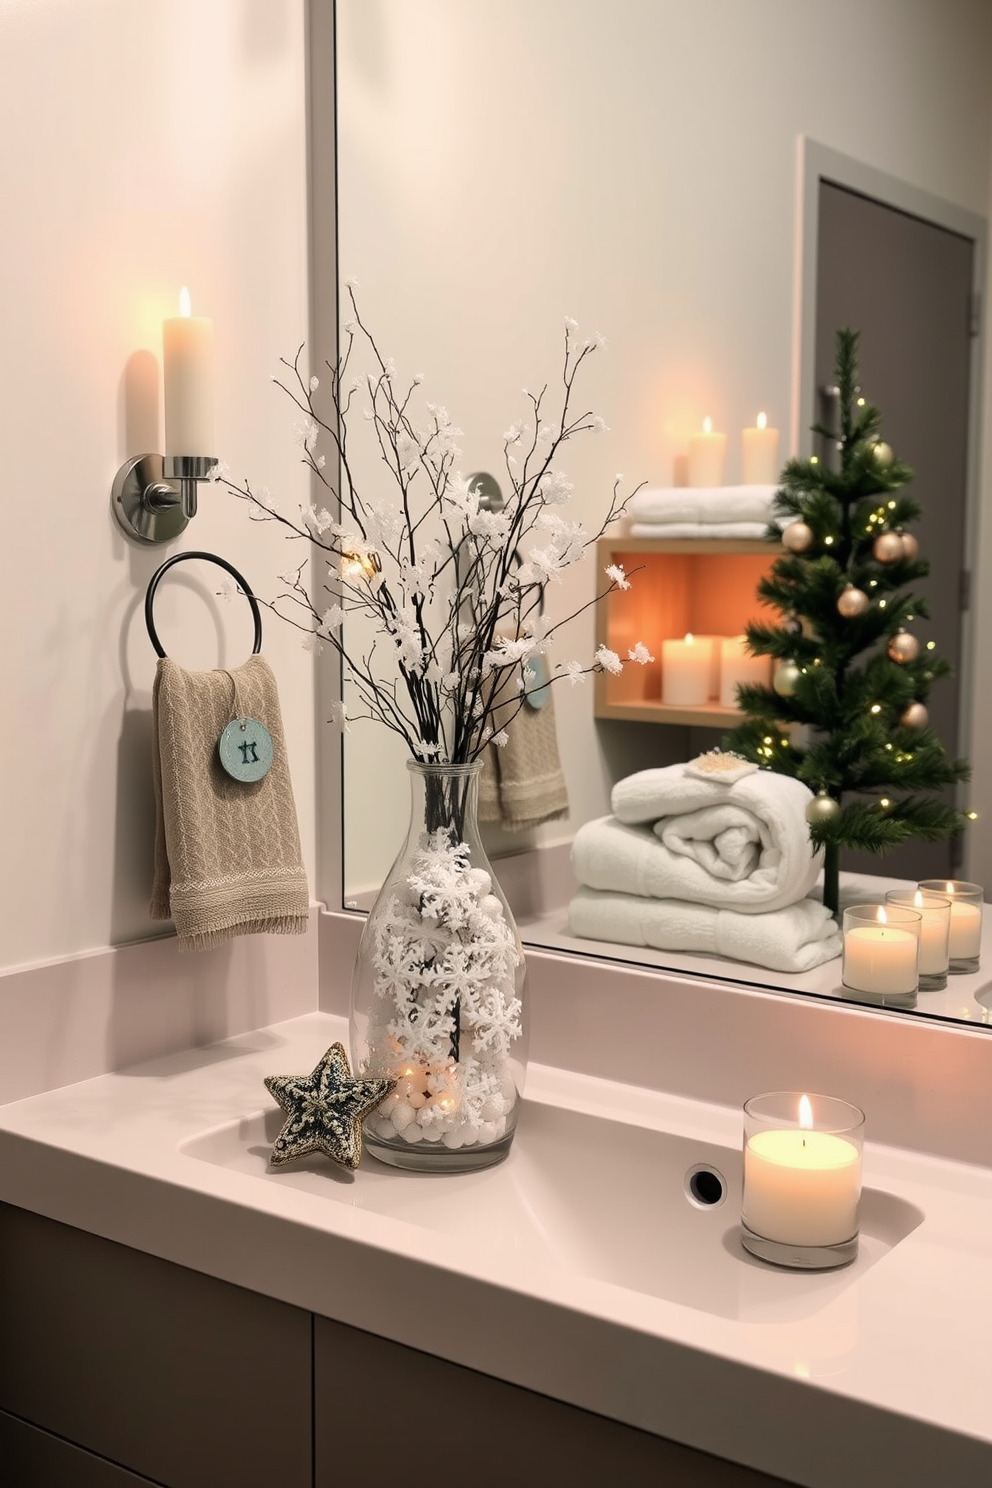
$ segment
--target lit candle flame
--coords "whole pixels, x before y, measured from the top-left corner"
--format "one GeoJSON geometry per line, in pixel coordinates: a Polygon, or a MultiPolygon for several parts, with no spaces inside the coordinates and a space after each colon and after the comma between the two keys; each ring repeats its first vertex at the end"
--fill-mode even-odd
{"type": "Polygon", "coordinates": [[[876,917],[876,923],[887,924],[887,915],[884,907],[879,906],[876,917]]]}
{"type": "Polygon", "coordinates": [[[712,420],[709,416],[705,416],[702,423],[703,432],[708,434],[712,432],[712,420]]]}
{"type": "Polygon", "coordinates": [[[179,312],[181,317],[187,318],[191,316],[191,301],[188,288],[184,285],[180,290],[179,301],[179,312]]]}
{"type": "Polygon", "coordinates": [[[813,1125],[813,1120],[811,1104],[808,1097],[805,1094],[801,1096],[799,1103],[799,1123],[801,1128],[805,1130],[811,1130],[813,1125]]]}
{"type": "Polygon", "coordinates": [[[694,637],[692,633],[686,633],[684,640],[686,644],[694,644],[694,637]]]}
{"type": "Polygon", "coordinates": [[[765,412],[759,412],[757,416],[756,425],[758,429],[765,429],[767,425],[767,418],[765,412]]]}
{"type": "Polygon", "coordinates": [[[920,908],[924,907],[924,898],[921,890],[917,889],[914,898],[914,905],[916,908],[920,908]]]}
{"type": "Polygon", "coordinates": [[[952,895],[955,893],[955,889],[954,884],[949,880],[946,884],[946,888],[945,890],[947,894],[952,895]]]}

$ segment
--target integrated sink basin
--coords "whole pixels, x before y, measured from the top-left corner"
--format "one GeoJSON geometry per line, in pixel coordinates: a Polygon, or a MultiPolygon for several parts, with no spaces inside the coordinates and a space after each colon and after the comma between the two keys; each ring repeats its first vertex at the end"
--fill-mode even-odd
{"type": "Polygon", "coordinates": [[[291,1168],[269,1171],[267,1158],[284,1118],[281,1109],[261,1110],[186,1141],[179,1150],[187,1156],[272,1184],[295,1188],[345,1206],[440,1234],[475,1254],[514,1258],[531,1279],[561,1271],[749,1324],[791,1325],[826,1308],[923,1221],[922,1211],[900,1197],[868,1186],[863,1192],[860,1254],[850,1266],[831,1272],[799,1272],[770,1266],[745,1253],[739,1238],[742,1159],[739,1149],[538,1100],[525,1100],[511,1153],[503,1164],[474,1173],[443,1175],[404,1172],[366,1156],[354,1175],[318,1155],[291,1168]]]}

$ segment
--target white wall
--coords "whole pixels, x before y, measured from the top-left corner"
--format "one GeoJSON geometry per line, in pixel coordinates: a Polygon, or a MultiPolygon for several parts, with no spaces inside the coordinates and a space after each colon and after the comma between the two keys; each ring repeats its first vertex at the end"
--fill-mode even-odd
{"type": "MultiPolygon", "coordinates": [[[[0,10],[0,505],[5,514],[1,562],[0,727],[0,970],[153,933],[145,911],[151,879],[150,704],[154,657],[140,615],[147,580],[168,551],[140,551],[119,537],[108,509],[111,480],[124,455],[161,447],[156,401],[136,395],[149,354],[160,357],[160,323],[187,282],[197,309],[214,317],[217,349],[217,451],[233,468],[295,501],[307,498],[288,412],[268,380],[280,354],[293,353],[307,331],[303,0],[2,0],[0,10]]],[[[221,571],[191,565],[163,584],[155,617],[168,652],[190,666],[236,665],[250,650],[250,617],[213,601],[221,571]]],[[[313,758],[310,659],[272,622],[264,650],[278,672],[306,858],[313,862],[313,758]]],[[[179,546],[205,548],[229,557],[264,595],[286,557],[270,529],[252,525],[236,500],[206,487],[199,515],[179,546]]]]}
{"type": "MultiPolygon", "coordinates": [[[[520,410],[519,388],[556,374],[563,314],[609,337],[588,381],[590,397],[613,431],[570,462],[589,522],[603,507],[614,471],[664,484],[690,430],[708,413],[731,434],[728,479],[736,479],[737,432],[762,408],[788,432],[792,383],[797,136],[804,134],[980,214],[989,210],[992,8],[976,0],[839,0],[827,10],[811,0],[478,0],[339,0],[339,226],[341,273],[360,278],[363,308],[402,371],[426,373],[426,386],[464,429],[464,469],[499,469],[500,433],[520,410]]],[[[632,752],[647,763],[660,745],[650,726],[613,725],[593,735],[591,688],[558,691],[559,737],[577,823],[606,809],[609,780],[632,752]]],[[[354,729],[346,753],[347,795],[367,812],[347,830],[348,880],[354,886],[376,881],[395,841],[406,788],[397,771],[379,771],[371,729],[354,729]],[[369,799],[384,803],[385,839],[366,820],[369,799]],[[389,779],[398,781],[396,798],[382,796],[389,779]]],[[[592,572],[585,564],[554,612],[592,592],[592,572]]],[[[593,618],[586,617],[562,655],[590,655],[593,618]]],[[[545,840],[572,834],[567,822],[543,830],[545,840]]]]}

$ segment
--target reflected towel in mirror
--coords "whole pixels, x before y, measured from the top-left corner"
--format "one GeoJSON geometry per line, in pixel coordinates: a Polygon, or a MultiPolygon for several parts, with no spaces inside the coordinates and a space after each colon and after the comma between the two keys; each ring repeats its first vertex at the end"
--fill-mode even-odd
{"type": "Polygon", "coordinates": [[[573,935],[618,944],[716,955],[782,972],[805,972],[841,954],[842,942],[836,921],[822,904],[805,898],[787,907],[759,914],[745,914],[732,910],[671,899],[659,900],[580,887],[569,905],[569,929],[573,935]]]}

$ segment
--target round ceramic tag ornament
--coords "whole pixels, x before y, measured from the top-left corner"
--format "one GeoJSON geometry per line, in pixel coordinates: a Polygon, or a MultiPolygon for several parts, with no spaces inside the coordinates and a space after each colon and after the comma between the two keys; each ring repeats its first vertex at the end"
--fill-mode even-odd
{"type": "Polygon", "coordinates": [[[252,783],[262,779],[269,771],[273,758],[273,746],[271,736],[263,724],[257,719],[246,717],[233,719],[224,729],[218,742],[218,752],[222,768],[234,779],[243,783],[252,783]]]}

